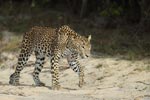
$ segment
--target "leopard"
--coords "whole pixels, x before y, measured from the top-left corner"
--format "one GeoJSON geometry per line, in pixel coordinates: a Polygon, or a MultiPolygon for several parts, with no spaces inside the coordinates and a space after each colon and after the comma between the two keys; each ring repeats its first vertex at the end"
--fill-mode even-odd
{"type": "Polygon", "coordinates": [[[9,84],[16,86],[21,84],[19,82],[21,72],[24,68],[28,60],[32,53],[34,53],[36,58],[34,71],[33,71],[32,75],[36,86],[45,86],[45,83],[42,82],[39,77],[40,72],[42,71],[43,65],[45,61],[45,57],[48,57],[51,64],[52,88],[53,89],[58,91],[61,87],[62,88],[59,81],[59,63],[60,59],[65,58],[66,58],[69,66],[74,72],[78,74],[79,80],[78,86],[81,87],[85,84],[84,76],[84,66],[82,66],[79,62],[80,59],[84,59],[90,57],[91,55],[91,34],[87,37],[84,36],[79,34],[67,25],[63,25],[57,28],[54,28],[42,26],[35,26],[30,29],[24,34],[20,50],[21,48],[18,58],[18,60],[14,73],[11,74],[9,78],[9,84]]]}

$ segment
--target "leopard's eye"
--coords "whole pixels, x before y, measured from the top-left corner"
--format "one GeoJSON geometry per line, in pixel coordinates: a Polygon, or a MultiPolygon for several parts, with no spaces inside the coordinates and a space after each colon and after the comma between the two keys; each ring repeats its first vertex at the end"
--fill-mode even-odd
{"type": "Polygon", "coordinates": [[[85,47],[83,46],[81,47],[85,49],[85,47]]]}

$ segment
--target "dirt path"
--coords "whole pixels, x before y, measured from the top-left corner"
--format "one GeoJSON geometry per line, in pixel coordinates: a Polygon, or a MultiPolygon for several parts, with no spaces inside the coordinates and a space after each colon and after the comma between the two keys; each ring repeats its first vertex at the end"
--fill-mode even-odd
{"type": "MultiPolygon", "coordinates": [[[[150,59],[137,61],[133,61],[123,60],[119,58],[101,57],[97,58],[92,58],[85,60],[81,60],[82,65],[86,66],[85,69],[85,76],[86,84],[83,88],[79,88],[78,85],[78,76],[70,69],[66,69],[61,71],[60,78],[60,82],[63,88],[62,90],[56,91],[51,90],[51,76],[50,71],[49,62],[46,62],[45,66],[40,75],[41,80],[45,83],[46,83],[46,87],[36,87],[35,88],[34,83],[32,78],[33,66],[27,67],[22,71],[20,80],[21,86],[12,86],[8,84],[8,79],[10,75],[14,70],[11,68],[7,68],[1,69],[0,74],[0,100],[71,100],[125,100],[150,100],[150,67],[150,59]]],[[[61,67],[66,68],[67,64],[65,59],[60,62],[61,67]]],[[[4,66],[11,66],[10,62],[8,65],[7,59],[3,65],[4,66]]],[[[34,61],[35,59],[31,56],[29,63],[34,61]]],[[[16,58],[11,61],[16,62],[17,60],[16,58]]]]}

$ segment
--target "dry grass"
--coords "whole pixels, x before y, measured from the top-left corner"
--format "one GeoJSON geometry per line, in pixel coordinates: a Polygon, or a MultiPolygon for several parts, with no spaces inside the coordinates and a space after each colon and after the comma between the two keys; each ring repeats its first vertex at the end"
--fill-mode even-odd
{"type": "Polygon", "coordinates": [[[10,52],[17,51],[19,49],[21,41],[21,37],[19,36],[14,36],[10,41],[6,42],[2,42],[1,45],[0,52],[10,52]]]}
{"type": "Polygon", "coordinates": [[[150,71],[150,65],[147,65],[145,68],[146,71],[150,71]]]}
{"type": "Polygon", "coordinates": [[[95,67],[98,69],[102,68],[104,66],[101,64],[99,64],[95,67]]]}

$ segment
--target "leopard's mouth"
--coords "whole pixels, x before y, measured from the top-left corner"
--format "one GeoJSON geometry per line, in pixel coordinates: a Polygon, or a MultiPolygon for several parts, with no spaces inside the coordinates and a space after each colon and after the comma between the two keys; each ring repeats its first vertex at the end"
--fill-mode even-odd
{"type": "Polygon", "coordinates": [[[89,58],[91,56],[87,54],[82,54],[81,57],[83,59],[89,58]]]}

